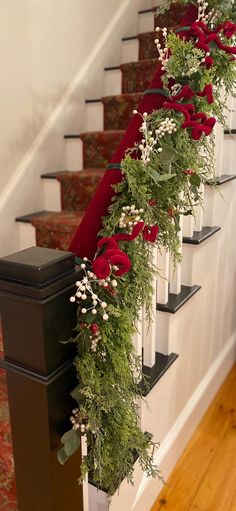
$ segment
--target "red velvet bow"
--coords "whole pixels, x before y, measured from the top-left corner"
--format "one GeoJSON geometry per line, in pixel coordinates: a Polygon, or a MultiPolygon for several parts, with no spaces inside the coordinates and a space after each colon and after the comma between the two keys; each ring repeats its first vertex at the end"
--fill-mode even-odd
{"type": "Polygon", "coordinates": [[[103,238],[98,241],[97,248],[101,250],[106,249],[104,250],[113,249],[119,249],[119,247],[117,243],[113,237],[107,237],[103,238]]]}
{"type": "Polygon", "coordinates": [[[152,226],[145,226],[143,232],[143,239],[146,241],[153,243],[155,243],[156,240],[158,235],[159,229],[160,228],[156,225],[152,226]]]}
{"type": "Polygon", "coordinates": [[[104,257],[100,256],[94,260],[92,264],[92,270],[99,280],[100,279],[105,279],[110,275],[111,269],[109,263],[104,257]]]}
{"type": "Polygon", "coordinates": [[[211,117],[206,120],[202,123],[197,122],[197,120],[192,120],[188,122],[186,122],[181,126],[184,128],[192,128],[192,134],[191,132],[192,137],[195,141],[200,139],[202,134],[205,133],[206,136],[210,135],[214,126],[216,122],[216,118],[211,117]]]}
{"type": "Polygon", "coordinates": [[[123,233],[114,234],[112,237],[114,240],[121,241],[131,241],[135,239],[140,233],[142,230],[144,226],[144,222],[139,222],[133,229],[131,234],[123,233]]]}
{"type": "Polygon", "coordinates": [[[190,115],[194,113],[194,105],[192,104],[181,104],[173,102],[174,103],[168,102],[164,102],[163,107],[163,108],[167,109],[174,110],[181,112],[184,116],[185,117],[185,121],[190,121],[190,115]]]}
{"type": "Polygon", "coordinates": [[[207,84],[202,92],[198,92],[197,94],[199,97],[203,97],[205,96],[209,104],[212,104],[214,101],[213,92],[213,88],[212,84],[207,84]]]}
{"type": "Polygon", "coordinates": [[[128,272],[130,270],[131,266],[131,262],[127,254],[124,252],[118,249],[108,249],[103,255],[104,258],[108,260],[111,265],[116,266],[119,268],[113,273],[117,276],[121,276],[128,272]]]}

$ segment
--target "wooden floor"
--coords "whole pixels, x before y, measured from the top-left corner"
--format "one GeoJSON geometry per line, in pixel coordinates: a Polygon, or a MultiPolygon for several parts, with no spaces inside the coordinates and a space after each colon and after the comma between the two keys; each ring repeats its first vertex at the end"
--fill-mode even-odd
{"type": "Polygon", "coordinates": [[[157,501],[151,511],[236,511],[236,365],[227,378],[191,440],[157,501]]]}

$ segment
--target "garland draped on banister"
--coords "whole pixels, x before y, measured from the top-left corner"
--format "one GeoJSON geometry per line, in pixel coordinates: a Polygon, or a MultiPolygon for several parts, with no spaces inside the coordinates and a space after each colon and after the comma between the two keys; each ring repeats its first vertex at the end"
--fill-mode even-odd
{"type": "MultiPolygon", "coordinates": [[[[125,477],[132,482],[134,455],[138,456],[140,464],[150,477],[160,474],[153,462],[156,446],[150,435],[140,430],[137,400],[140,396],[141,360],[136,356],[132,341],[141,307],[145,304],[148,317],[153,293],[153,276],[157,273],[152,264],[153,246],[169,249],[175,262],[179,260],[179,219],[181,214],[194,214],[194,207],[202,202],[199,186],[214,176],[214,141],[213,128],[217,119],[224,124],[223,109],[225,105],[221,95],[223,85],[227,96],[232,90],[235,80],[235,57],[234,36],[236,29],[234,22],[234,2],[213,0],[188,3],[183,0],[178,4],[186,4],[186,13],[181,23],[172,30],[165,27],[157,28],[156,47],[160,62],[152,81],[130,123],[126,133],[106,171],[70,246],[81,268],[81,277],[76,284],[76,291],[70,302],[78,302],[78,323],[70,342],[76,343],[78,352],[75,361],[79,384],[71,393],[77,404],[71,415],[72,428],[62,436],[62,446],[57,456],[62,464],[79,448],[81,435],[86,437],[88,452],[81,464],[81,482],[89,471],[95,483],[112,495],[125,477]]],[[[159,21],[170,8],[173,17],[174,8],[179,8],[170,0],[159,11],[159,21]]]]}

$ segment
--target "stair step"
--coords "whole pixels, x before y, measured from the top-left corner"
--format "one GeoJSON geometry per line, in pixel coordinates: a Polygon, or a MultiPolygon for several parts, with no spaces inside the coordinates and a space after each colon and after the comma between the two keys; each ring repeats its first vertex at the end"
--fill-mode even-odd
{"type": "MultiPolygon", "coordinates": [[[[155,27],[164,27],[171,28],[175,27],[181,23],[186,13],[188,7],[186,4],[184,5],[177,2],[170,4],[170,8],[165,14],[161,14],[157,16],[154,15],[154,23],[155,27]]],[[[154,14],[156,13],[155,12],[157,8],[154,8],[154,14]]]]}
{"type": "Polygon", "coordinates": [[[224,130],[224,134],[227,135],[235,135],[236,133],[236,129],[231,129],[229,130],[224,130]]]}
{"type": "Polygon", "coordinates": [[[232,181],[236,179],[236,175],[232,174],[224,174],[220,176],[218,176],[214,179],[213,180],[208,182],[207,184],[211,185],[215,183],[218,186],[222,185],[228,182],[232,181]]]}
{"type": "Polygon", "coordinates": [[[84,169],[95,168],[100,168],[104,169],[113,156],[114,152],[118,146],[124,135],[125,131],[123,130],[108,130],[110,131],[93,132],[89,132],[80,134],[80,137],[83,142],[83,165],[84,169]]]}
{"type": "Polygon", "coordinates": [[[63,173],[58,174],[57,178],[61,185],[61,196],[62,210],[71,211],[85,211],[90,201],[94,195],[95,191],[103,176],[105,171],[104,169],[85,169],[87,170],[69,172],[63,173]]]}
{"type": "MultiPolygon", "coordinates": [[[[157,36],[157,33],[154,31],[150,31],[152,32],[149,32],[138,34],[139,48],[139,60],[156,59],[158,55],[156,46],[155,42],[154,42],[157,36]]],[[[162,44],[162,39],[161,35],[162,34],[158,35],[159,39],[162,44]]]]}
{"type": "Polygon", "coordinates": [[[29,214],[19,216],[15,218],[16,223],[17,222],[26,223],[32,223],[32,221],[38,217],[43,217],[44,215],[46,216],[52,212],[45,210],[41,210],[43,211],[40,211],[32,213],[27,213],[29,214]]]}
{"type": "Polygon", "coordinates": [[[159,311],[174,314],[188,301],[201,289],[201,286],[196,285],[190,286],[183,286],[185,285],[181,286],[181,292],[177,295],[178,294],[169,293],[169,298],[167,303],[165,304],[157,303],[157,308],[156,306],[157,311],[159,311]]]}
{"type": "Polygon", "coordinates": [[[36,230],[36,240],[37,246],[48,248],[64,250],[68,250],[70,242],[76,230],[82,219],[84,212],[82,211],[74,211],[70,212],[66,211],[62,212],[53,212],[45,211],[43,214],[37,213],[31,215],[31,222],[36,230]]]}
{"type": "Polygon", "coordinates": [[[156,352],[156,356],[155,365],[151,368],[143,365],[143,373],[146,379],[147,377],[146,383],[142,382],[140,386],[143,389],[142,394],[146,398],[150,392],[161,378],[167,371],[176,360],[178,357],[178,355],[174,353],[167,355],[161,354],[163,353],[156,352]]]}
{"type": "Polygon", "coordinates": [[[127,94],[108,96],[101,98],[104,106],[104,130],[123,130],[127,129],[128,124],[132,117],[134,108],[135,110],[143,97],[142,93],[130,93],[132,94],[127,94]]]}
{"type": "Polygon", "coordinates": [[[202,243],[219,231],[221,230],[221,227],[217,226],[213,227],[204,226],[201,231],[194,231],[193,236],[191,237],[183,237],[183,243],[187,244],[198,245],[202,243]]]}
{"type": "Polygon", "coordinates": [[[157,68],[160,64],[157,58],[155,59],[149,59],[131,63],[121,64],[120,68],[122,72],[122,93],[124,94],[128,93],[143,92],[146,90],[157,68]]]}

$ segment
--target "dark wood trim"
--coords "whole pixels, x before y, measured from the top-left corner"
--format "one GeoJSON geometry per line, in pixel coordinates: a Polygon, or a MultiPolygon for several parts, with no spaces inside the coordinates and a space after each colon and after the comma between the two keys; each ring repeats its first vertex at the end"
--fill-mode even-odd
{"type": "Polygon", "coordinates": [[[183,243],[187,244],[198,245],[202,243],[211,237],[219,231],[222,230],[220,229],[222,228],[217,226],[213,227],[204,226],[201,231],[194,231],[193,236],[191,237],[183,237],[183,243]]]}
{"type": "Polygon", "coordinates": [[[183,286],[182,285],[180,294],[176,295],[176,294],[169,293],[169,298],[167,304],[163,304],[157,303],[157,311],[174,314],[188,301],[201,289],[201,286],[195,285],[191,286],[183,286]]]}

